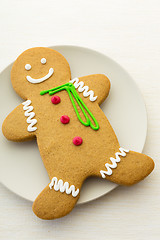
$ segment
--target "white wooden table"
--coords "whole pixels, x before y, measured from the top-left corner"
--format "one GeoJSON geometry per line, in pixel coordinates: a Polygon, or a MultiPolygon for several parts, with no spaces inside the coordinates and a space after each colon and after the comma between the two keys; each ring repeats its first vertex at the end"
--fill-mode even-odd
{"type": "Polygon", "coordinates": [[[67,216],[61,219],[50,221],[44,221],[37,218],[32,212],[31,207],[32,203],[25,200],[17,196],[5,188],[4,186],[0,185],[0,239],[4,240],[25,239],[23,240],[33,239],[44,240],[53,239],[83,239],[136,240],[160,240],[160,167],[159,163],[160,159],[160,26],[160,0],[120,0],[98,0],[85,0],[77,1],[71,0],[53,1],[54,0],[39,1],[41,0],[13,1],[6,0],[1,2],[0,13],[0,71],[18,56],[23,51],[28,48],[35,46],[49,46],[57,44],[68,44],[79,45],[92,48],[102,52],[118,62],[130,73],[137,83],[144,97],[146,103],[148,115],[148,133],[144,149],[144,153],[152,156],[156,163],[155,171],[144,181],[130,188],[124,187],[119,187],[107,195],[92,202],[77,207],[67,216]]]}

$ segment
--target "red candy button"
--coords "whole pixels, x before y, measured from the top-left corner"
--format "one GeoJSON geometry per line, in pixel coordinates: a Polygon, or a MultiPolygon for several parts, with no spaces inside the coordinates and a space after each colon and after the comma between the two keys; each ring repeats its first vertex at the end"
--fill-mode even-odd
{"type": "Polygon", "coordinates": [[[67,115],[63,115],[62,117],[61,115],[60,121],[64,124],[65,124],[69,123],[70,119],[67,115]]]}
{"type": "Polygon", "coordinates": [[[77,146],[81,145],[83,141],[81,137],[77,136],[73,138],[73,144],[77,146]]]}
{"type": "Polygon", "coordinates": [[[57,104],[60,103],[61,100],[60,97],[55,95],[55,97],[54,95],[51,99],[51,101],[53,104],[57,104]]]}

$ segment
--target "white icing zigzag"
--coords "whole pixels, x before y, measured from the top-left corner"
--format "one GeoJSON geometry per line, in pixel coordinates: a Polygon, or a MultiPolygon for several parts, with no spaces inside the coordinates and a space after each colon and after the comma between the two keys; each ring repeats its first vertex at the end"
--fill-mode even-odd
{"type": "Polygon", "coordinates": [[[26,120],[29,125],[27,128],[28,131],[31,132],[35,131],[37,128],[38,127],[33,127],[37,122],[37,120],[32,118],[36,115],[35,114],[33,111],[33,106],[28,106],[31,104],[31,100],[28,100],[22,103],[24,106],[23,105],[23,110],[25,111],[24,115],[29,118],[26,119],[28,120],[26,120]]]}
{"type": "Polygon", "coordinates": [[[120,152],[116,152],[115,154],[116,158],[110,157],[110,162],[111,160],[112,164],[106,163],[105,166],[107,169],[107,171],[101,170],[100,172],[102,176],[102,178],[105,178],[105,174],[108,175],[112,175],[112,169],[110,168],[115,168],[117,167],[117,163],[121,161],[120,157],[119,156],[125,157],[126,155],[126,151],[127,153],[130,151],[123,148],[119,148],[120,152]]]}
{"type": "Polygon", "coordinates": [[[75,186],[73,185],[72,184],[69,188],[69,184],[68,182],[64,182],[64,184],[62,179],[61,179],[58,181],[57,177],[53,177],[50,184],[49,183],[49,188],[52,189],[54,185],[54,190],[56,191],[60,191],[61,193],[66,192],[66,194],[71,194],[72,192],[72,196],[75,197],[78,195],[79,191],[79,189],[75,190],[75,186]]]}
{"type": "Polygon", "coordinates": [[[89,92],[89,88],[88,86],[84,86],[84,82],[82,81],[80,81],[80,83],[78,78],[73,78],[75,79],[70,80],[71,84],[72,82],[77,90],[77,87],[79,92],[83,92],[83,96],[86,97],[90,96],[90,101],[95,101],[97,98],[97,96],[94,96],[94,91],[90,90],[89,92]]]}

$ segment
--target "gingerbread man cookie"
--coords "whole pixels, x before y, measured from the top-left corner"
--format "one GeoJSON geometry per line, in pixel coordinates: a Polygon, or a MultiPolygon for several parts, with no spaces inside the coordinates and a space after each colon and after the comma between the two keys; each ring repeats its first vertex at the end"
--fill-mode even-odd
{"type": "Polygon", "coordinates": [[[38,48],[30,49],[22,53],[17,59],[13,65],[11,73],[11,81],[14,89],[21,98],[26,100],[14,109],[7,117],[4,121],[2,128],[3,134],[8,140],[17,141],[26,141],[36,138],[41,156],[50,179],[50,183],[46,187],[39,195],[33,203],[33,210],[36,215],[43,219],[55,219],[66,215],[73,209],[80,195],[80,190],[85,179],[91,176],[97,176],[116,183],[124,185],[131,185],[136,183],[145,178],[154,169],[154,163],[152,159],[146,155],[129,150],[120,146],[115,133],[105,115],[99,106],[107,98],[110,88],[110,81],[104,74],[96,74],[78,78],[71,79],[71,74],[69,64],[61,54],[54,50],[47,48],[38,48]]]}

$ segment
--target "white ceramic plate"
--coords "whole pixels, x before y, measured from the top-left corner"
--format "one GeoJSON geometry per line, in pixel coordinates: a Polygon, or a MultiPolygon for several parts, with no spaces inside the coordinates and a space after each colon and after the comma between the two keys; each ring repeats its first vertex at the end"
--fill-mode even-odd
{"type": "MultiPolygon", "coordinates": [[[[139,90],[130,75],[118,64],[108,57],[98,52],[85,48],[74,46],[54,46],[52,48],[63,54],[70,64],[72,74],[72,78],[97,73],[102,73],[107,75],[111,82],[111,89],[109,97],[106,100],[101,107],[108,118],[118,137],[121,146],[137,151],[141,152],[145,143],[147,128],[147,119],[145,105],[139,90]]],[[[45,186],[50,182],[46,171],[43,165],[36,143],[36,141],[21,143],[10,142],[5,139],[0,131],[0,180],[4,185],[15,193],[26,199],[33,201],[45,186]]],[[[0,98],[0,107],[1,111],[0,120],[0,125],[1,125],[6,116],[22,101],[16,94],[13,89],[11,84],[10,77],[11,63],[0,75],[0,87],[1,91],[0,98]]],[[[97,198],[107,193],[116,187],[117,185],[108,181],[96,178],[91,178],[84,183],[78,203],[83,203],[97,198]]]]}

